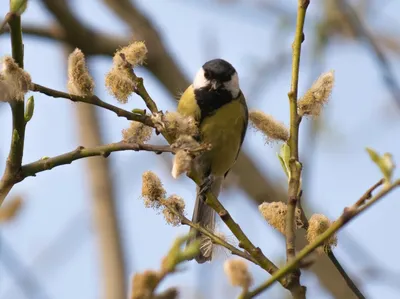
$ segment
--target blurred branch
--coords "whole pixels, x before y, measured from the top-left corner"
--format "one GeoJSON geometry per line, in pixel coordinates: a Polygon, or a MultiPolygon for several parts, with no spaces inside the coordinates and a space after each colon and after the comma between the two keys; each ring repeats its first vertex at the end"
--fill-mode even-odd
{"type": "Polygon", "coordinates": [[[345,208],[342,214],[324,233],[320,234],[314,242],[308,245],[297,254],[295,258],[290,261],[276,272],[270,279],[246,295],[243,299],[252,298],[259,294],[281,278],[287,275],[296,269],[301,261],[321,245],[329,238],[349,222],[361,213],[370,207],[400,185],[400,179],[389,185],[385,185],[375,196],[371,196],[373,191],[383,184],[383,180],[382,179],[370,188],[350,207],[345,208]]]}
{"type": "MultiPolygon", "coordinates": [[[[9,271],[10,275],[14,276],[15,281],[24,294],[26,298],[30,298],[35,297],[45,299],[50,298],[45,289],[38,279],[30,269],[26,266],[22,264],[22,260],[18,257],[16,253],[3,236],[0,236],[0,249],[1,247],[0,256],[3,264],[5,268],[9,271]]],[[[4,298],[10,298],[9,296],[4,298]]]]}
{"type": "MultiPolygon", "coordinates": [[[[114,200],[115,192],[113,183],[109,173],[109,168],[108,159],[97,159],[87,159],[87,166],[89,185],[91,191],[92,205],[92,218],[94,222],[100,252],[101,256],[100,261],[102,265],[102,289],[101,294],[104,299],[126,299],[126,294],[125,265],[116,208],[114,200]]],[[[102,143],[97,115],[95,107],[90,105],[78,105],[77,110],[79,122],[78,126],[81,143],[90,146],[95,146],[102,143]]]]}
{"type": "MultiPolygon", "coordinates": [[[[58,233],[52,241],[36,256],[32,258],[32,262],[22,271],[21,271],[16,279],[23,281],[30,279],[30,273],[40,273],[42,277],[55,277],[55,270],[62,271],[64,265],[68,264],[76,252],[84,243],[84,241],[88,239],[89,233],[89,227],[87,213],[82,212],[72,217],[62,229],[58,233]],[[43,269],[46,265],[52,268],[53,271],[44,273],[43,269]]],[[[3,299],[16,298],[15,289],[10,286],[4,289],[3,294],[4,294],[3,299]]],[[[31,298],[32,293],[31,292],[27,298],[31,298]]],[[[3,242],[4,236],[0,241],[3,242]]]]}
{"type": "Polygon", "coordinates": [[[396,74],[392,70],[389,62],[385,54],[378,44],[375,40],[374,36],[370,33],[357,13],[354,8],[350,4],[343,0],[336,1],[338,6],[342,11],[344,16],[356,34],[358,36],[364,40],[370,48],[371,52],[375,56],[377,64],[382,74],[383,79],[385,83],[392,95],[393,99],[400,109],[400,88],[398,83],[396,80],[396,74]]]}
{"type": "MultiPolygon", "coordinates": [[[[185,90],[190,83],[188,81],[169,52],[165,47],[162,39],[160,35],[154,27],[149,19],[141,12],[137,8],[132,1],[126,0],[103,0],[103,2],[131,28],[132,32],[134,32],[136,40],[144,40],[147,46],[150,50],[147,57],[147,63],[146,67],[168,90],[174,96],[179,92],[185,90]]],[[[49,2],[53,0],[45,0],[49,2]]]]}

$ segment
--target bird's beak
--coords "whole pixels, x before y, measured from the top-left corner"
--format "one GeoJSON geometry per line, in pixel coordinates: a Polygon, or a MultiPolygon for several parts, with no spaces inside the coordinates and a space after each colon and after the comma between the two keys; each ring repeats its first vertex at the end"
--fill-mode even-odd
{"type": "Polygon", "coordinates": [[[215,80],[212,80],[211,83],[211,89],[216,90],[220,88],[221,87],[221,83],[215,80]]]}

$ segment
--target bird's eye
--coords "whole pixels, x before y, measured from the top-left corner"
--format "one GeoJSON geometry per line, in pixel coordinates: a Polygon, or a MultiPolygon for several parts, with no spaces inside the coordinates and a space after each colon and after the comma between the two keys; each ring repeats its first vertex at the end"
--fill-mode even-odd
{"type": "Polygon", "coordinates": [[[210,71],[206,70],[204,70],[204,76],[206,79],[210,79],[211,74],[210,71]]]}

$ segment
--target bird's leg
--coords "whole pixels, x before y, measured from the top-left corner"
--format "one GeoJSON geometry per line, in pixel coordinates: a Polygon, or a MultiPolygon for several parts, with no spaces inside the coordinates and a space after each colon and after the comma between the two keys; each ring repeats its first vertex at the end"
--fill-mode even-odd
{"type": "Polygon", "coordinates": [[[211,175],[210,175],[205,178],[199,187],[200,187],[199,194],[203,201],[207,200],[206,199],[206,196],[207,192],[211,190],[212,185],[214,181],[214,177],[211,175]]]}

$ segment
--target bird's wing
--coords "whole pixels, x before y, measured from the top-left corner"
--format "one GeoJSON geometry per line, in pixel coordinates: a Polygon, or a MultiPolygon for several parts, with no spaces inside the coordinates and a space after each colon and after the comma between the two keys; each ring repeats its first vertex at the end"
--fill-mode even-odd
{"type": "Polygon", "coordinates": [[[236,156],[235,161],[236,161],[240,152],[241,147],[243,143],[246,134],[248,123],[248,109],[245,98],[242,92],[240,92],[239,99],[240,102],[243,108],[244,117],[243,120],[243,125],[241,134],[241,138],[240,147],[236,156]]]}

